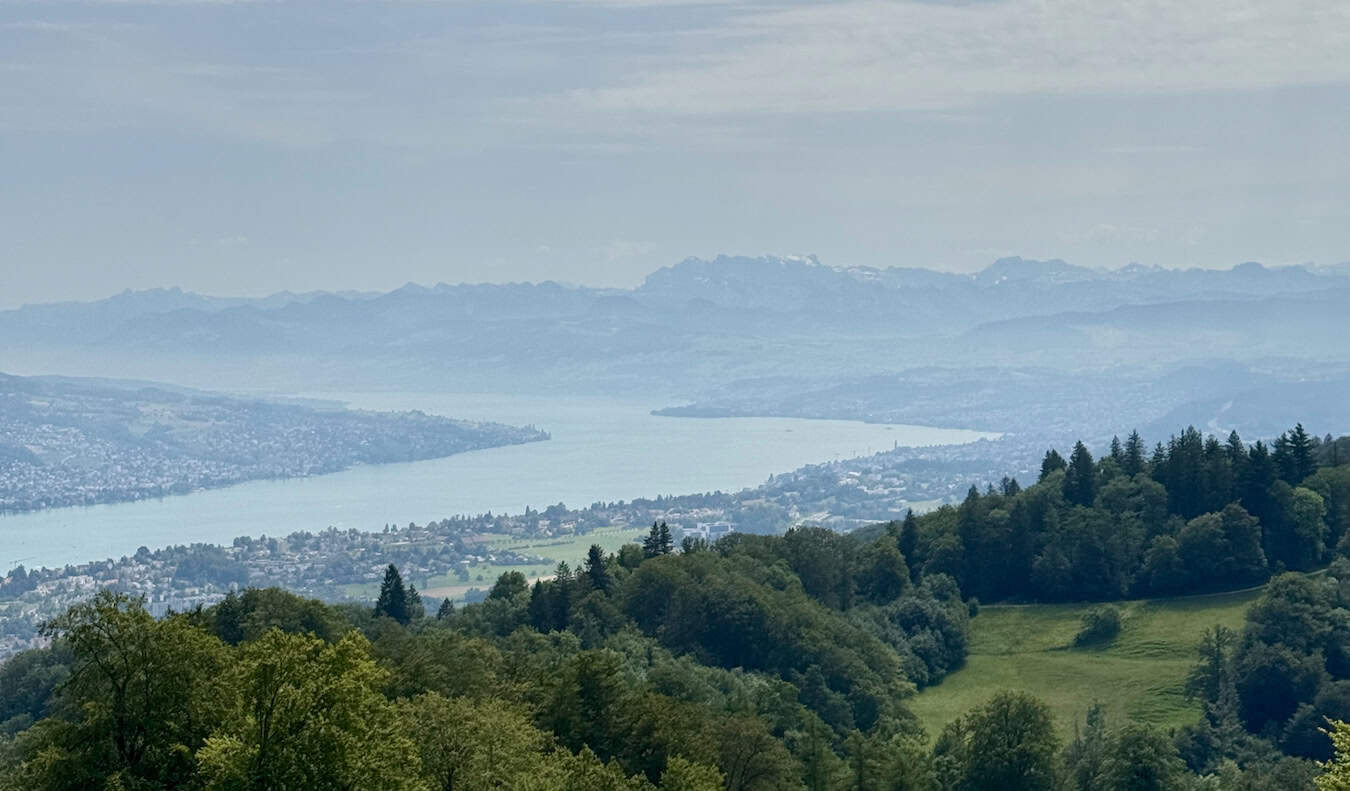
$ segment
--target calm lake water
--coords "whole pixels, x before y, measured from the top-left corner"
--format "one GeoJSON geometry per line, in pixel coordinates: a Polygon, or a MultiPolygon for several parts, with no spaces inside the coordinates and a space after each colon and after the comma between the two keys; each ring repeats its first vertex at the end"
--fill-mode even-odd
{"type": "Polygon", "coordinates": [[[344,400],[357,409],[416,410],[453,417],[534,425],[553,434],[547,442],[475,451],[437,460],[361,467],[311,478],[253,482],[163,499],[0,516],[0,572],[18,564],[56,566],[131,554],[139,547],[199,542],[228,543],[237,535],[284,535],[297,530],[319,531],[327,527],[377,529],[388,523],[426,522],[458,514],[516,513],[561,502],[571,506],[667,494],[743,489],[806,464],[872,453],[901,445],[954,444],[991,436],[974,431],[840,421],[766,418],[691,419],[652,416],[649,410],[666,404],[598,398],[429,393],[313,393],[311,397],[344,400]]]}

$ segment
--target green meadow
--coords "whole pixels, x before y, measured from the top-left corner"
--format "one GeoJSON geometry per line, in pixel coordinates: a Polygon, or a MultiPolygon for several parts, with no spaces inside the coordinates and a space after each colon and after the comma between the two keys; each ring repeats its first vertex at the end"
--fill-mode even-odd
{"type": "Polygon", "coordinates": [[[1195,647],[1205,629],[1218,623],[1240,630],[1247,607],[1262,593],[1257,589],[1211,595],[1118,602],[1125,620],[1120,634],[1108,644],[1086,648],[1073,648],[1073,640],[1080,627],[1080,618],[1096,604],[1034,605],[993,605],[982,607],[971,623],[971,647],[965,666],[937,685],[922,691],[908,704],[934,739],[944,725],[1002,689],[1028,691],[1049,704],[1062,736],[1068,737],[1093,700],[1101,702],[1114,722],[1130,720],[1165,728],[1188,724],[1198,716],[1199,706],[1185,699],[1183,691],[1186,675],[1195,661],[1195,647]]]}

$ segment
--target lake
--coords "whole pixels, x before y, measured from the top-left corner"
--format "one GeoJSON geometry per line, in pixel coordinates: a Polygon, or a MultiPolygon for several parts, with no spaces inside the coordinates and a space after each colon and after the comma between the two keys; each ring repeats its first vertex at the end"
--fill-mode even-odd
{"type": "Polygon", "coordinates": [[[387,523],[427,522],[458,514],[516,513],[561,502],[571,506],[668,494],[737,490],[762,484],[769,476],[812,463],[869,454],[894,447],[962,443],[993,435],[969,430],[784,418],[676,418],[652,416],[650,410],[667,404],[627,399],[436,393],[323,393],[299,394],[307,397],[343,400],[356,409],[417,410],[452,417],[534,425],[553,434],[550,441],[475,451],[437,460],[357,467],[342,472],[307,478],[254,482],[157,500],[57,509],[0,517],[0,572],[22,563],[30,567],[53,566],[132,554],[138,548],[197,542],[228,543],[237,535],[285,535],[297,530],[319,531],[329,526],[377,531],[387,523]]]}

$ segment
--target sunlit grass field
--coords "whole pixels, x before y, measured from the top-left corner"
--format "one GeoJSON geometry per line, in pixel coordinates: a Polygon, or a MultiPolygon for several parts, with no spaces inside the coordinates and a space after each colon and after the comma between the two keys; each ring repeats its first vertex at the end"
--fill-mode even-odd
{"type": "Polygon", "coordinates": [[[1165,728],[1187,724],[1199,715],[1198,705],[1184,700],[1184,680],[1195,659],[1195,647],[1205,629],[1218,623],[1238,630],[1242,625],[1246,609],[1262,592],[1258,589],[1212,595],[1118,602],[1125,620],[1121,633],[1107,645],[1089,648],[1072,648],[1082,615],[1096,605],[995,605],[983,607],[971,622],[971,649],[964,667],[907,702],[934,739],[945,724],[1004,689],[1028,691],[1049,704],[1062,737],[1068,738],[1093,699],[1101,702],[1114,722],[1130,720],[1165,728]]]}
{"type": "MultiPolygon", "coordinates": [[[[536,555],[547,559],[541,563],[521,565],[486,563],[470,567],[468,582],[463,581],[456,575],[445,574],[423,579],[414,577],[411,582],[429,596],[459,598],[472,588],[488,589],[502,573],[513,570],[521,572],[530,580],[551,576],[560,560],[575,568],[582,564],[591,544],[599,544],[607,553],[615,551],[625,543],[639,543],[649,530],[649,526],[597,528],[584,535],[550,539],[517,540],[505,535],[484,535],[483,548],[508,549],[527,555],[536,555]]],[[[344,592],[354,598],[373,598],[378,594],[379,583],[345,585],[344,592]]]]}

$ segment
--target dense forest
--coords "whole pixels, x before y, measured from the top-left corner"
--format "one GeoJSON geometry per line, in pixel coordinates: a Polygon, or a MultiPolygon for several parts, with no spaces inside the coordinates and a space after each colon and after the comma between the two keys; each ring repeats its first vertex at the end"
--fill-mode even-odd
{"type": "MultiPolygon", "coordinates": [[[[1233,432],[1224,443],[1190,428],[1148,451],[1137,433],[1113,442],[1109,453],[1096,460],[1080,441],[1066,458],[1054,449],[1045,454],[1038,483],[1024,489],[1012,478],[982,493],[973,487],[959,506],[945,507],[905,522],[900,532],[901,552],[921,574],[945,573],[958,580],[964,595],[986,601],[1013,599],[1027,601],[1101,600],[1201,592],[1257,584],[1282,571],[1307,571],[1327,564],[1350,525],[1350,441],[1312,438],[1300,424],[1268,445],[1259,441],[1249,447],[1233,432]]],[[[879,535],[879,527],[860,531],[865,536],[879,535]]]]}
{"type": "Polygon", "coordinates": [[[689,539],[677,547],[666,525],[655,524],[645,542],[607,554],[596,545],[582,564],[532,584],[518,572],[503,573],[482,604],[425,603],[390,565],[376,605],[328,605],[276,589],[245,589],[216,605],[155,619],[134,596],[106,590],[44,625],[51,647],[21,653],[0,668],[0,789],[604,789],[906,791],[1213,789],[1347,788],[1350,767],[1335,762],[1329,721],[1350,719],[1350,560],[1343,556],[1350,474],[1348,442],[1312,439],[1299,427],[1268,446],[1209,440],[1191,429],[1147,453],[1135,435],[1096,461],[1085,447],[1048,455],[1039,483],[970,493],[961,505],[848,534],[802,527],[781,536],[733,534],[711,545],[689,539]],[[998,693],[929,738],[906,707],[906,698],[961,666],[980,599],[1106,599],[1257,584],[1271,579],[1240,632],[1215,628],[1200,641],[1188,690],[1196,705],[1196,724],[1171,733],[1106,719],[1095,707],[1064,741],[1045,704],[1021,692],[998,693]]]}

